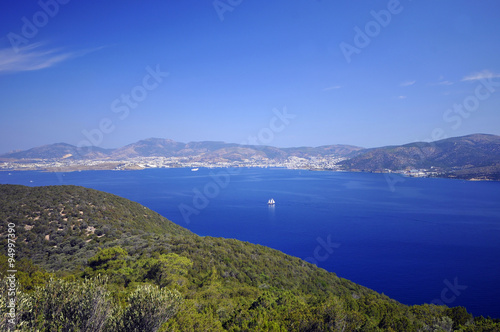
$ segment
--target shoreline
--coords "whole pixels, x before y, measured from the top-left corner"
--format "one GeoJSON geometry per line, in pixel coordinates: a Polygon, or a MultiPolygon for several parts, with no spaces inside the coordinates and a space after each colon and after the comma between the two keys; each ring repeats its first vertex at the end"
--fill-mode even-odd
{"type": "Polygon", "coordinates": [[[186,165],[171,167],[143,167],[136,165],[128,165],[117,169],[116,166],[123,164],[123,162],[107,162],[99,165],[91,165],[82,167],[74,166],[50,167],[16,168],[0,168],[0,172],[16,172],[35,171],[49,173],[67,173],[87,171],[137,171],[149,169],[177,169],[204,168],[211,169],[234,168],[271,168],[280,169],[301,170],[314,171],[337,172],[360,173],[387,174],[396,174],[406,178],[433,178],[462,180],[474,182],[498,182],[500,179],[489,177],[457,177],[449,173],[441,175],[431,174],[433,175],[422,175],[414,176],[396,171],[369,171],[337,169],[328,168],[306,167],[288,167],[281,165],[239,165],[241,166],[231,165],[224,166],[218,165],[207,165],[203,166],[197,165],[186,165]]]}

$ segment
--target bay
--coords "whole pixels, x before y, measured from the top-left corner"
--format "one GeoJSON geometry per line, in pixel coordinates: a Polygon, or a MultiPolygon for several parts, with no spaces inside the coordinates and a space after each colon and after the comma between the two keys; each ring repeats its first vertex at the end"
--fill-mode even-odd
{"type": "Polygon", "coordinates": [[[79,185],[115,194],[140,203],[198,234],[238,239],[267,246],[304,259],[340,276],[385,294],[405,304],[442,303],[452,306],[464,306],[475,315],[500,317],[500,233],[500,183],[424,178],[407,178],[397,175],[274,169],[201,169],[196,172],[186,169],[150,169],[139,171],[87,171],[67,173],[23,172],[0,172],[0,182],[33,186],[67,184],[79,185]],[[267,206],[267,200],[275,198],[276,206],[267,206]]]}

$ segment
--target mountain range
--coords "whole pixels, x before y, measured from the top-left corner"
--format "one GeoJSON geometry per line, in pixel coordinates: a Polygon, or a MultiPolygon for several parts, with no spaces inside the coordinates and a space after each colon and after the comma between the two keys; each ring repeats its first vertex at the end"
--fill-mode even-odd
{"type": "Polygon", "coordinates": [[[121,160],[139,157],[197,157],[202,161],[208,161],[216,159],[224,159],[230,161],[241,160],[247,158],[264,158],[276,160],[284,160],[290,156],[294,156],[307,158],[330,155],[349,157],[355,155],[364,148],[348,145],[330,145],[315,147],[278,148],[270,146],[250,145],[244,145],[214,141],[207,141],[183,143],[161,138],[150,138],[115,149],[105,149],[98,147],[84,147],[80,148],[66,143],[59,143],[37,147],[28,150],[11,152],[0,155],[0,159],[4,160],[9,159],[13,160],[58,159],[87,159],[91,160],[98,159],[121,160]]]}
{"type": "Polygon", "coordinates": [[[263,160],[282,162],[291,157],[296,157],[308,159],[330,157],[346,159],[339,163],[340,169],[347,171],[382,172],[395,172],[416,169],[434,170],[438,176],[472,179],[500,180],[500,136],[485,134],[473,134],[465,136],[449,138],[431,142],[417,142],[401,145],[366,149],[351,145],[328,145],[316,147],[302,147],[282,148],[260,145],[244,145],[214,141],[207,141],[183,143],[161,138],[150,138],[115,149],[106,149],[98,147],[85,147],[81,148],[65,143],[46,145],[23,151],[17,151],[0,155],[0,161],[21,162],[33,162],[39,160],[124,160],[141,157],[186,157],[192,161],[212,163],[221,162],[231,162],[247,160],[263,160]]]}

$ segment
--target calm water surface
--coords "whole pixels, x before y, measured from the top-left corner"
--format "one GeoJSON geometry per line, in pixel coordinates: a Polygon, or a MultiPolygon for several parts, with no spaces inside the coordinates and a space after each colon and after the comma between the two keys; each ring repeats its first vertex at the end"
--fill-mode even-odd
{"type": "Polygon", "coordinates": [[[198,234],[234,238],[271,247],[314,263],[345,278],[385,294],[406,304],[419,304],[434,301],[454,306],[462,305],[475,315],[500,317],[500,201],[500,182],[475,182],[441,179],[418,179],[376,174],[322,172],[276,169],[201,169],[196,172],[186,169],[151,169],[142,171],[93,171],[65,173],[19,172],[0,172],[0,182],[34,186],[64,184],[74,184],[105,191],[136,201],[158,212],[178,224],[198,234]],[[268,207],[267,200],[274,197],[276,206],[268,207]]]}

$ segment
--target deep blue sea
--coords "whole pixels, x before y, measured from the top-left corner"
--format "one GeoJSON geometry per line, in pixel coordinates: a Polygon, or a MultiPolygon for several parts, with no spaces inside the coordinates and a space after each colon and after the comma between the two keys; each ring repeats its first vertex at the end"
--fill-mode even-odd
{"type": "Polygon", "coordinates": [[[30,186],[74,184],[109,192],[140,203],[198,234],[238,239],[271,247],[309,261],[342,277],[385,294],[405,304],[442,303],[452,306],[464,306],[473,314],[500,318],[500,182],[473,182],[447,179],[407,178],[396,175],[309,171],[277,169],[201,169],[196,172],[186,169],[151,169],[140,171],[87,171],[67,173],[20,172],[0,172],[0,183],[22,184],[30,186]],[[267,206],[269,198],[275,198],[276,206],[267,206]]]}

